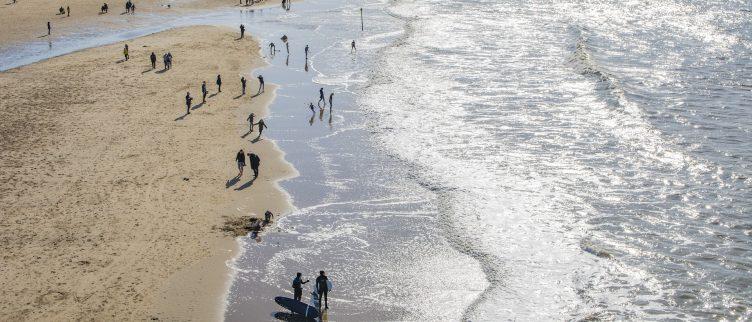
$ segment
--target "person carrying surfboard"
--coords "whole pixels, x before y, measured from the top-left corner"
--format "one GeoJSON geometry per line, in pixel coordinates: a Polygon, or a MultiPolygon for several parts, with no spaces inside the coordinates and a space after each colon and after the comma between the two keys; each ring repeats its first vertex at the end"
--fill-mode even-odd
{"type": "Polygon", "coordinates": [[[294,299],[298,301],[300,301],[302,297],[302,285],[308,283],[309,281],[310,280],[302,281],[302,273],[298,272],[292,283],[292,286],[294,290],[294,299]]]}
{"type": "Polygon", "coordinates": [[[319,275],[316,279],[316,287],[318,295],[319,301],[319,308],[320,310],[321,300],[323,298],[325,305],[325,309],[328,309],[328,295],[329,287],[328,278],[323,270],[322,270],[319,275]]]}

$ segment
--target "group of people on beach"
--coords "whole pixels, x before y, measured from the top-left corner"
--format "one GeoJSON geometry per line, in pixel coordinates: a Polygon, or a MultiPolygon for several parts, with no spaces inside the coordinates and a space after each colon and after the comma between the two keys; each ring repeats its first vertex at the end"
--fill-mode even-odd
{"type": "Polygon", "coordinates": [[[128,0],[125,4],[126,13],[131,14],[135,14],[135,8],[136,8],[135,4],[128,0]]]}

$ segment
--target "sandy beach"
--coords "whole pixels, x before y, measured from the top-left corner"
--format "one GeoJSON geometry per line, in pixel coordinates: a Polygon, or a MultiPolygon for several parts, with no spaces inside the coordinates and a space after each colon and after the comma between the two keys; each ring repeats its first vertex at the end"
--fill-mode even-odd
{"type": "Polygon", "coordinates": [[[129,41],[130,59],[124,62],[121,43],[85,50],[0,73],[0,181],[0,250],[3,264],[0,270],[0,320],[219,320],[230,273],[225,264],[238,250],[232,237],[220,229],[228,218],[251,215],[260,216],[268,209],[278,215],[290,210],[287,195],[277,186],[277,181],[296,174],[274,142],[265,139],[255,140],[257,132],[247,135],[248,126],[245,118],[251,111],[262,118],[275,91],[268,79],[265,93],[255,98],[257,80],[249,71],[263,64],[257,43],[248,37],[238,40],[237,31],[203,26],[168,31],[129,41]],[[227,183],[238,173],[233,157],[240,148],[261,156],[260,178],[253,180],[248,167],[242,179],[227,183]],[[174,57],[173,69],[162,70],[161,55],[169,50],[174,57]],[[206,104],[201,104],[200,81],[206,80],[210,93],[206,104]],[[194,98],[191,114],[187,115],[184,100],[187,90],[194,98]],[[248,95],[240,95],[240,76],[248,78],[248,95]],[[148,56],[153,51],[159,58],[156,70],[151,68],[148,56]],[[219,73],[224,81],[221,94],[213,83],[219,73]]]}
{"type": "Polygon", "coordinates": [[[103,32],[115,29],[121,29],[147,23],[150,16],[155,14],[170,17],[198,12],[202,10],[225,7],[237,7],[251,10],[278,4],[265,0],[248,5],[232,2],[216,0],[197,1],[193,0],[174,1],[166,0],[149,0],[143,1],[131,0],[137,7],[134,14],[127,14],[124,6],[126,2],[110,2],[106,0],[68,0],[63,3],[57,1],[45,0],[39,1],[19,0],[15,3],[11,0],[0,4],[0,34],[0,44],[6,44],[26,41],[47,40],[52,41],[79,31],[83,28],[94,28],[103,32]],[[70,8],[70,14],[59,14],[58,10],[61,6],[65,9],[70,8]],[[109,8],[107,13],[99,12],[103,3],[107,3],[109,8]],[[48,37],[46,26],[49,21],[52,26],[52,33],[48,37]]]}

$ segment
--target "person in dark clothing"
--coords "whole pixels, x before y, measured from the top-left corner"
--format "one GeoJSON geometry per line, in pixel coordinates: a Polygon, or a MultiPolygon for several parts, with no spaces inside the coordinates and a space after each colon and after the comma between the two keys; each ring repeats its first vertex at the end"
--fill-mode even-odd
{"type": "Polygon", "coordinates": [[[241,83],[242,91],[242,95],[245,95],[246,89],[246,79],[243,77],[241,77],[241,83]]]}
{"type": "Polygon", "coordinates": [[[329,104],[330,110],[331,112],[333,97],[334,93],[332,93],[334,92],[330,93],[329,98],[329,104]]]}
{"type": "Polygon", "coordinates": [[[313,114],[314,113],[315,115],[315,108],[313,104],[311,103],[313,102],[309,102],[309,107],[313,114]]]}
{"type": "Polygon", "coordinates": [[[245,165],[245,154],[243,150],[242,149],[237,153],[236,158],[236,160],[239,171],[239,173],[236,178],[240,178],[243,174],[243,170],[245,165]]]}
{"type": "Polygon", "coordinates": [[[264,79],[262,75],[260,75],[257,77],[259,81],[259,88],[257,94],[263,93],[265,89],[264,83],[264,79]]]}
{"type": "Polygon", "coordinates": [[[305,47],[305,58],[307,61],[308,57],[309,47],[307,44],[305,47]]]}
{"type": "Polygon", "coordinates": [[[322,106],[320,106],[323,100],[324,106],[325,108],[326,106],[326,101],[324,93],[323,87],[321,87],[319,92],[320,94],[320,98],[317,104],[320,108],[322,106]]]}
{"type": "Polygon", "coordinates": [[[272,218],[274,217],[273,213],[268,210],[267,210],[264,215],[265,219],[264,220],[266,224],[270,223],[272,218]]]}
{"type": "Polygon", "coordinates": [[[271,55],[274,55],[276,52],[276,46],[274,42],[271,42],[269,45],[271,55]]]}
{"type": "Polygon", "coordinates": [[[70,17],[70,8],[68,5],[66,8],[67,13],[67,17],[70,17]]]}
{"type": "Polygon", "coordinates": [[[152,69],[154,69],[156,68],[156,64],[157,58],[155,53],[153,51],[150,56],[150,58],[152,69]]]}
{"type": "Polygon", "coordinates": [[[216,83],[218,87],[218,92],[221,92],[221,86],[222,82],[221,77],[222,76],[218,75],[216,81],[216,83]]]}
{"type": "Polygon", "coordinates": [[[193,98],[191,97],[189,92],[188,91],[185,97],[186,104],[187,108],[187,113],[185,114],[190,114],[190,110],[193,98]]]}
{"type": "Polygon", "coordinates": [[[125,61],[127,61],[129,58],[129,49],[127,44],[125,44],[123,51],[123,53],[125,61]]]}
{"type": "Polygon", "coordinates": [[[302,281],[302,273],[298,272],[292,283],[292,286],[294,290],[294,300],[300,301],[302,297],[302,285],[308,283],[309,281],[310,280],[302,281]]]}
{"type": "Polygon", "coordinates": [[[356,51],[356,46],[355,41],[354,39],[351,43],[351,54],[354,51],[356,51]]]}
{"type": "Polygon", "coordinates": [[[51,34],[51,22],[47,22],[48,36],[51,34]]]}
{"type": "Polygon", "coordinates": [[[241,33],[240,38],[243,38],[244,37],[245,27],[242,23],[240,26],[240,29],[241,33]]]}
{"type": "Polygon", "coordinates": [[[325,304],[325,308],[328,309],[328,285],[327,280],[328,282],[328,277],[326,276],[324,271],[322,270],[319,275],[316,279],[316,287],[319,299],[319,310],[321,303],[322,297],[325,304]]]}
{"type": "Polygon", "coordinates": [[[259,122],[255,125],[258,125],[259,133],[258,137],[260,137],[261,136],[264,129],[267,128],[263,119],[259,119],[259,122]]]}
{"type": "Polygon", "coordinates": [[[250,113],[250,114],[247,119],[248,122],[249,120],[250,129],[249,127],[249,132],[253,132],[254,122],[253,123],[255,115],[254,113],[250,113]]]}
{"type": "Polygon", "coordinates": [[[205,103],[205,101],[208,91],[206,86],[206,82],[204,81],[203,80],[201,88],[202,94],[202,103],[205,103]]]}
{"type": "Polygon", "coordinates": [[[248,153],[248,154],[250,165],[254,173],[254,178],[258,177],[260,163],[260,159],[257,154],[252,153],[248,153]]]}

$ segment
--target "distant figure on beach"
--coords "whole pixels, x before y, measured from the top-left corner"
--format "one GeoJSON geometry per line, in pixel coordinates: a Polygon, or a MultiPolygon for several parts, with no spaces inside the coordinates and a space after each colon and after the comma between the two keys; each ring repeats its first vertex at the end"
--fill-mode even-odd
{"type": "Polygon", "coordinates": [[[66,8],[67,13],[67,17],[70,17],[70,8],[68,5],[66,8]]]}
{"type": "MultiPolygon", "coordinates": [[[[320,301],[323,298],[325,305],[325,309],[328,309],[328,277],[326,276],[324,270],[320,271],[320,275],[316,278],[316,287],[319,299],[320,301]]],[[[319,302],[319,310],[320,308],[321,302],[319,302]]]]}
{"type": "Polygon", "coordinates": [[[247,119],[247,120],[249,123],[249,132],[253,132],[254,126],[254,119],[255,115],[254,113],[250,113],[247,119]]]}
{"type": "Polygon", "coordinates": [[[317,104],[320,108],[321,106],[322,100],[324,104],[324,107],[326,107],[326,101],[324,93],[323,87],[321,87],[319,92],[320,94],[320,98],[317,104]]]}
{"type": "Polygon", "coordinates": [[[63,15],[65,14],[65,10],[62,6],[59,8],[59,12],[58,15],[63,15]]]}
{"type": "Polygon", "coordinates": [[[267,210],[264,215],[265,218],[264,221],[266,224],[270,223],[273,217],[274,217],[273,213],[268,210],[267,210]]]}
{"type": "Polygon", "coordinates": [[[265,85],[263,76],[261,75],[260,75],[257,77],[259,81],[259,88],[257,94],[263,93],[265,89],[265,85]]]}
{"type": "Polygon", "coordinates": [[[310,46],[306,45],[304,51],[305,49],[305,57],[306,61],[308,59],[309,47],[310,46]]]}
{"type": "Polygon", "coordinates": [[[273,55],[276,53],[276,46],[274,42],[272,42],[269,44],[270,54],[273,55]]]}
{"type": "Polygon", "coordinates": [[[205,100],[208,92],[206,84],[205,80],[204,82],[203,80],[201,88],[202,96],[202,103],[205,103],[205,100]]]}
{"type": "Polygon", "coordinates": [[[356,44],[354,39],[351,43],[351,54],[354,51],[356,51],[356,44]]]}
{"type": "Polygon", "coordinates": [[[314,113],[315,115],[315,108],[313,104],[311,103],[313,102],[309,102],[309,107],[313,114],[314,113]]]}
{"type": "Polygon", "coordinates": [[[51,33],[51,22],[47,22],[47,26],[48,34],[47,33],[48,37],[51,33]]]}
{"type": "Polygon", "coordinates": [[[241,79],[242,95],[245,95],[246,91],[246,79],[243,77],[241,77],[241,79]]]}
{"type": "Polygon", "coordinates": [[[329,102],[330,112],[333,105],[332,103],[334,94],[333,91],[332,93],[330,93],[329,98],[329,102]]]}
{"type": "Polygon", "coordinates": [[[309,281],[310,280],[302,281],[302,273],[298,272],[292,283],[292,286],[294,290],[294,300],[299,301],[301,301],[302,295],[302,285],[308,283],[309,281]]]}
{"type": "Polygon", "coordinates": [[[172,65],[173,57],[171,53],[169,51],[166,55],[166,67],[167,69],[171,69],[172,65]]]}
{"type": "Polygon", "coordinates": [[[156,64],[157,58],[155,53],[153,51],[150,56],[150,58],[152,69],[154,69],[156,68],[156,64]]]}
{"type": "Polygon", "coordinates": [[[260,138],[264,129],[267,128],[263,119],[259,119],[259,122],[255,124],[258,125],[259,133],[258,138],[260,138]]]}
{"type": "Polygon", "coordinates": [[[216,84],[218,87],[218,92],[221,92],[221,86],[222,84],[221,75],[217,75],[216,84]]]}
{"type": "Polygon", "coordinates": [[[100,14],[101,13],[103,14],[108,12],[108,7],[107,3],[105,3],[101,6],[100,10],[100,14]]]}
{"type": "Polygon", "coordinates": [[[248,153],[248,154],[250,165],[254,173],[254,178],[257,178],[259,173],[260,159],[257,154],[252,153],[248,153]]]}
{"type": "Polygon", "coordinates": [[[236,157],[237,167],[238,165],[239,174],[235,177],[239,178],[242,177],[245,164],[245,154],[243,150],[242,149],[237,153],[236,157]]]}
{"type": "Polygon", "coordinates": [[[129,49],[127,44],[125,44],[123,51],[123,53],[125,61],[127,61],[129,58],[129,49]]]}
{"type": "Polygon", "coordinates": [[[132,4],[133,3],[129,0],[125,3],[125,5],[126,13],[130,13],[131,8],[132,4]]]}
{"type": "Polygon", "coordinates": [[[164,68],[165,70],[169,69],[168,59],[167,54],[163,54],[163,60],[164,68]]]}
{"type": "Polygon", "coordinates": [[[242,39],[244,37],[245,27],[242,23],[240,26],[240,38],[242,39]]]}
{"type": "Polygon", "coordinates": [[[136,8],[135,4],[132,4],[130,10],[131,10],[131,14],[135,14],[135,8],[136,8]]]}
{"type": "Polygon", "coordinates": [[[187,108],[187,113],[185,114],[190,114],[190,110],[192,103],[193,98],[191,97],[189,92],[188,91],[185,97],[186,104],[187,108]]]}

